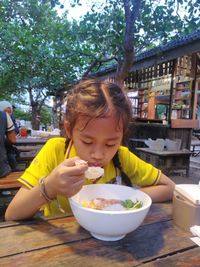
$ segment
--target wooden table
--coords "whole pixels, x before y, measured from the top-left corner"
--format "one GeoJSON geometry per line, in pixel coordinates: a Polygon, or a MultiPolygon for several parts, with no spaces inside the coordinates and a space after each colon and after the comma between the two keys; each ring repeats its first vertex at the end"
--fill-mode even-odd
{"type": "Polygon", "coordinates": [[[20,153],[18,157],[17,158],[17,163],[26,165],[23,167],[27,168],[31,162],[40,150],[44,144],[48,141],[49,138],[37,137],[17,137],[16,144],[15,144],[20,153]]]}
{"type": "Polygon", "coordinates": [[[21,146],[30,145],[28,146],[33,145],[43,145],[47,142],[49,138],[37,137],[17,137],[16,139],[16,143],[17,147],[19,145],[21,146]]]}
{"type": "Polygon", "coordinates": [[[137,148],[137,154],[140,158],[156,167],[160,169],[168,176],[171,171],[178,170],[185,170],[186,172],[186,176],[189,176],[189,172],[190,156],[193,153],[187,149],[175,151],[156,151],[149,148],[137,148]]]}
{"type": "Polygon", "coordinates": [[[23,171],[14,171],[16,172],[12,172],[5,177],[1,178],[0,179],[0,191],[7,190],[13,190],[18,189],[20,188],[22,184],[18,181],[17,182],[18,177],[19,179],[23,173],[23,171]]]}
{"type": "Polygon", "coordinates": [[[173,224],[172,217],[172,203],[163,203],[161,204],[153,204],[143,224],[133,232],[127,235],[124,239],[114,242],[106,242],[95,239],[76,222],[74,217],[70,215],[67,217],[62,217],[49,220],[36,219],[33,221],[25,221],[21,223],[9,222],[0,224],[0,260],[1,266],[27,266],[47,267],[55,266],[102,267],[113,266],[117,267],[140,266],[177,266],[191,267],[200,266],[200,248],[190,240],[191,233],[184,231],[173,224]]]}
{"type": "Polygon", "coordinates": [[[17,145],[17,148],[19,152],[28,152],[41,149],[43,145],[17,145]]]}
{"type": "MultiPolygon", "coordinates": [[[[4,219],[4,215],[7,208],[12,199],[16,193],[16,189],[17,191],[21,186],[22,184],[18,181],[17,180],[23,173],[23,171],[15,171],[17,172],[12,172],[5,177],[1,178],[0,179],[0,222],[4,219]]],[[[0,265],[1,267],[1,263],[0,262],[0,265]]],[[[1,244],[1,240],[0,242],[1,244]]],[[[1,262],[1,259],[0,261],[1,262]]]]}

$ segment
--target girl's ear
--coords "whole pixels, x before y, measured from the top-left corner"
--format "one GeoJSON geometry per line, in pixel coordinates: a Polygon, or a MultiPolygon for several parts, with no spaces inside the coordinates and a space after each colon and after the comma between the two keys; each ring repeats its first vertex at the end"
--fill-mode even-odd
{"type": "Polygon", "coordinates": [[[66,120],[64,122],[64,128],[66,132],[68,138],[71,138],[70,123],[66,120]]]}

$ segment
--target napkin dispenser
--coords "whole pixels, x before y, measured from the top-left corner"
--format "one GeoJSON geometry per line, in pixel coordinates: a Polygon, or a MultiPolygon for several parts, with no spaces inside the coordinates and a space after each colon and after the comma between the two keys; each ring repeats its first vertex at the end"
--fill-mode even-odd
{"type": "Polygon", "coordinates": [[[173,220],[175,224],[185,230],[189,231],[191,226],[196,225],[200,225],[200,185],[190,184],[180,184],[175,186],[175,188],[173,196],[173,220]]]}

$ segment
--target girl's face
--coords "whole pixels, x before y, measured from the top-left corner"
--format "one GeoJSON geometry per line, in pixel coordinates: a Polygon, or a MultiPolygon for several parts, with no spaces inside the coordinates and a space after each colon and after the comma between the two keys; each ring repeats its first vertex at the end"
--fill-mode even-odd
{"type": "Polygon", "coordinates": [[[66,130],[68,135],[73,141],[79,157],[84,160],[87,161],[89,166],[99,166],[103,167],[111,160],[117,151],[121,143],[123,136],[123,130],[122,123],[119,122],[115,115],[105,118],[96,118],[88,121],[89,118],[81,116],[77,119],[75,126],[70,134],[69,127],[66,126],[66,130]]]}

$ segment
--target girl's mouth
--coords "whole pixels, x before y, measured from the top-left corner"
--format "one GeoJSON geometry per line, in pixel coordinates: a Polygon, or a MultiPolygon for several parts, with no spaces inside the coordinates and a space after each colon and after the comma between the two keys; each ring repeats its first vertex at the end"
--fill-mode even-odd
{"type": "Polygon", "coordinates": [[[88,163],[88,166],[90,167],[94,166],[92,167],[102,167],[102,164],[93,162],[94,163],[88,163]]]}

